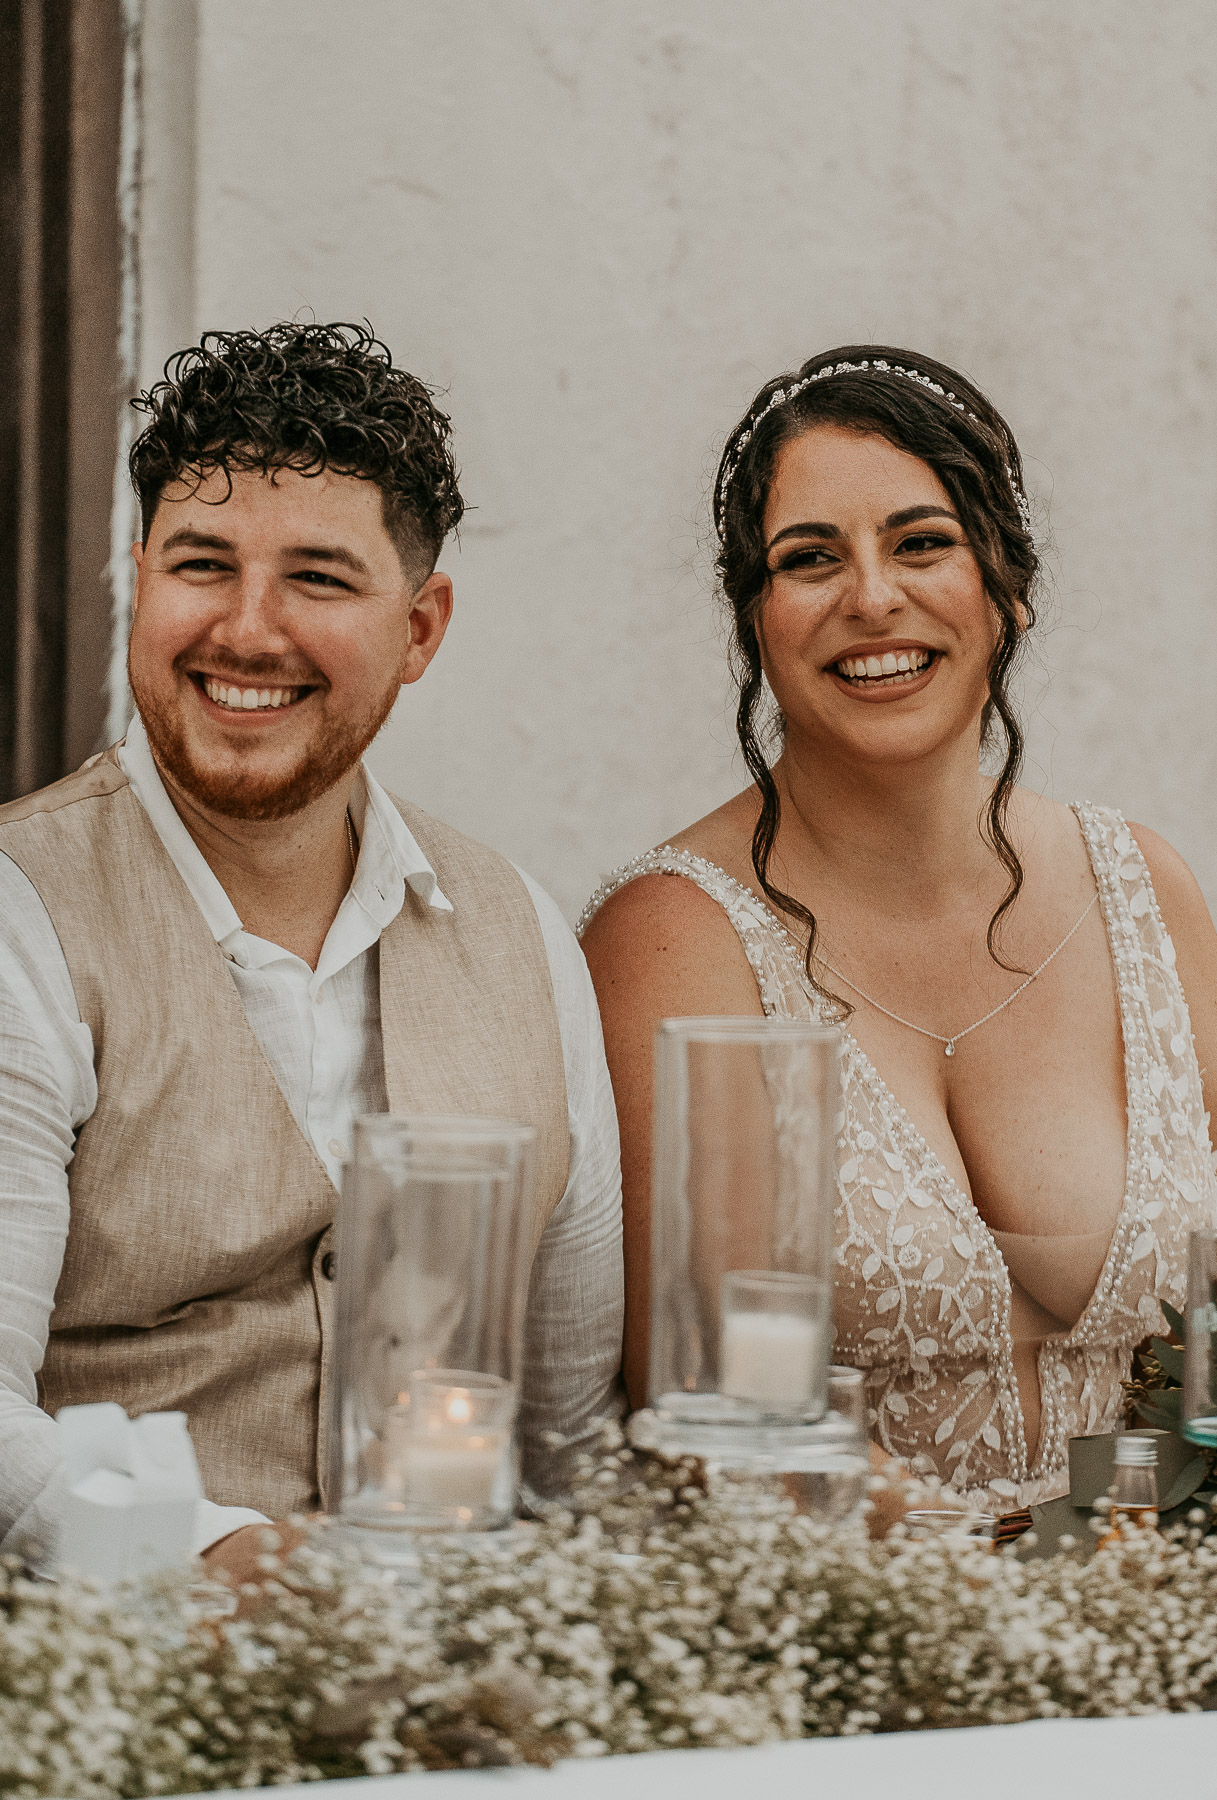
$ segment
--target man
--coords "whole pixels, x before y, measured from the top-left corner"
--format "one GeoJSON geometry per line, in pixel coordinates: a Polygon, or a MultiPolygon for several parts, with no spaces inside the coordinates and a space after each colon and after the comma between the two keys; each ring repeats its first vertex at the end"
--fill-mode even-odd
{"type": "Polygon", "coordinates": [[[0,809],[0,1549],[51,1536],[62,1490],[51,1414],[65,1404],[116,1399],[130,1412],[186,1410],[208,1495],[195,1547],[239,1568],[259,1519],[334,1503],[326,1428],[333,1303],[335,1182],[354,1115],[374,1111],[462,1112],[520,1119],[537,1127],[539,1181],[522,1418],[526,1470],[548,1431],[576,1439],[611,1407],[621,1325],[620,1206],[616,1129],[594,998],[578,947],[551,899],[500,857],[383,792],[360,761],[404,685],[420,679],[441,644],[454,599],[436,558],[463,511],[445,416],[367,331],[345,326],[280,325],[264,333],[207,334],[142,403],[150,419],[130,458],[143,516],[128,676],[138,712],[124,742],[52,787],[0,809]]]}

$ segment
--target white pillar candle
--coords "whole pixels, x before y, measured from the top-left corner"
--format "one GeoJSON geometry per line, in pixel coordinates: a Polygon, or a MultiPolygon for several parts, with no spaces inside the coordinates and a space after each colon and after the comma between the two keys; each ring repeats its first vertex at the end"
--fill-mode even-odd
{"type": "Polygon", "coordinates": [[[421,1433],[405,1434],[398,1455],[386,1459],[386,1473],[406,1501],[429,1506],[477,1511],[492,1506],[507,1444],[507,1434],[500,1431],[470,1435],[421,1433]]]}
{"type": "Polygon", "coordinates": [[[493,1506],[513,1436],[509,1428],[475,1421],[475,1401],[466,1389],[428,1387],[425,1405],[416,1401],[393,1406],[386,1415],[384,1435],[383,1488],[386,1498],[420,1506],[473,1514],[493,1506]]]}
{"type": "Polygon", "coordinates": [[[816,1390],[818,1372],[826,1360],[825,1327],[821,1321],[803,1314],[758,1310],[725,1311],[722,1322],[719,1389],[723,1394],[762,1406],[785,1408],[802,1406],[811,1401],[816,1390]]]}

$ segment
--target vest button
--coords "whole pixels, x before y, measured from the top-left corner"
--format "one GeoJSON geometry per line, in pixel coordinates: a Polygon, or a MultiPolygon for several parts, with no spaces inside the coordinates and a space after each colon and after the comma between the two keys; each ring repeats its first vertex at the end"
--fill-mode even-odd
{"type": "Polygon", "coordinates": [[[337,1262],[336,1255],[333,1251],[327,1251],[324,1255],[321,1262],[321,1272],[325,1279],[333,1281],[336,1275],[337,1262]]]}

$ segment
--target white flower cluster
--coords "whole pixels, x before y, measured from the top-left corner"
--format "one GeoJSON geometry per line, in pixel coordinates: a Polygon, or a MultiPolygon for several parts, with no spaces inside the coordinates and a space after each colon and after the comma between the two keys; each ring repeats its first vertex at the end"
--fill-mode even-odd
{"type": "Polygon", "coordinates": [[[446,1540],[428,1549],[417,1585],[397,1586],[317,1543],[297,1553],[245,1619],[201,1618],[185,1582],[107,1597],[77,1582],[34,1583],[10,1565],[0,1576],[0,1795],[96,1800],[399,1770],[550,1761],[566,1756],[1064,1716],[1196,1709],[1217,1696],[1217,1540],[1203,1536],[1211,1515],[1197,1511],[1187,1529],[1099,1552],[1092,1561],[1023,1562],[964,1536],[872,1542],[861,1527],[820,1526],[769,1494],[708,1483],[697,1464],[667,1464],[617,1450],[590,1486],[604,1497],[594,1510],[557,1514],[504,1540],[446,1540]]]}

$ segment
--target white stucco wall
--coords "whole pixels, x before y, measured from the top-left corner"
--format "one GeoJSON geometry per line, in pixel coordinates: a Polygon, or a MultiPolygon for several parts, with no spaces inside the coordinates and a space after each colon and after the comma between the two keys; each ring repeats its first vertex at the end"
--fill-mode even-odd
{"type": "Polygon", "coordinates": [[[1118,804],[1178,842],[1217,901],[1211,675],[1217,655],[1217,357],[1211,306],[1217,272],[1217,8],[1196,0],[641,0],[198,0],[192,327],[257,325],[308,307],[320,318],[368,316],[407,367],[448,388],[470,512],[451,569],[459,607],[440,661],[402,702],[373,755],[381,778],[514,856],[574,911],[603,869],[698,815],[739,784],[709,569],[706,491],[718,444],[762,378],[836,342],[877,338],[957,364],[992,393],[1018,433],[1053,551],[1055,590],[1032,689],[1030,781],[1118,804]]]}

